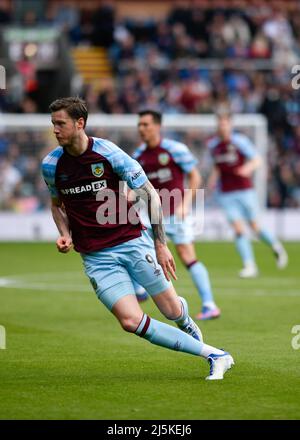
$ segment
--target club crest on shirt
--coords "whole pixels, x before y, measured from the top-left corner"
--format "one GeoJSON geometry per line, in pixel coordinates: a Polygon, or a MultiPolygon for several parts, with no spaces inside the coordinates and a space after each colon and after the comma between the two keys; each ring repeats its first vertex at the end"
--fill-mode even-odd
{"type": "Polygon", "coordinates": [[[99,163],[95,164],[91,164],[92,174],[96,177],[101,177],[104,173],[104,167],[103,163],[99,163]]]}
{"type": "Polygon", "coordinates": [[[161,153],[160,155],[159,153],[158,160],[161,165],[167,165],[170,159],[169,155],[166,153],[161,153]]]}

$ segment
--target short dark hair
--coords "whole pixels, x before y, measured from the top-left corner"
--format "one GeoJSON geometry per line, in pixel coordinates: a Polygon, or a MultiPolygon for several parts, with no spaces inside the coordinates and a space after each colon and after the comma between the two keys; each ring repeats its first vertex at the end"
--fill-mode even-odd
{"type": "Polygon", "coordinates": [[[159,124],[160,126],[162,123],[162,115],[159,111],[150,109],[143,109],[145,110],[141,110],[138,114],[140,118],[141,117],[147,115],[151,115],[155,123],[159,124]]]}
{"type": "Polygon", "coordinates": [[[84,100],[78,97],[63,97],[65,98],[60,98],[56,100],[50,104],[49,108],[51,112],[55,112],[61,110],[65,110],[70,117],[74,120],[78,120],[80,118],[84,118],[84,126],[85,128],[88,116],[88,112],[86,104],[84,100]]]}
{"type": "Polygon", "coordinates": [[[226,117],[224,118],[228,119],[232,119],[233,115],[231,109],[227,107],[222,107],[222,106],[216,109],[216,115],[218,119],[226,117]]]}

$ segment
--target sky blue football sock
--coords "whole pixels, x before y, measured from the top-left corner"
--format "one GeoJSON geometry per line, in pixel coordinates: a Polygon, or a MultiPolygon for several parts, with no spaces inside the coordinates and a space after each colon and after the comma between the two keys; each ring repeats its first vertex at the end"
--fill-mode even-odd
{"type": "Polygon", "coordinates": [[[135,333],[141,337],[149,341],[153,344],[167,348],[172,350],[184,352],[199,356],[201,356],[204,344],[186,333],[177,328],[154,319],[144,314],[143,318],[135,333]]]}
{"type": "Polygon", "coordinates": [[[135,333],[154,344],[160,346],[173,350],[187,353],[202,357],[207,359],[210,354],[218,354],[223,355],[225,351],[206,344],[195,339],[191,336],[174,327],[151,318],[144,313],[142,320],[135,333]]]}
{"type": "Polygon", "coordinates": [[[244,235],[237,235],[235,238],[235,244],[238,252],[242,260],[244,265],[250,263],[255,264],[255,260],[251,243],[249,239],[244,235]]]}
{"type": "Polygon", "coordinates": [[[179,326],[177,327],[182,328],[186,326],[189,322],[189,318],[188,307],[187,303],[185,299],[181,297],[178,297],[181,303],[181,312],[180,316],[172,320],[179,326]]]}
{"type": "Polygon", "coordinates": [[[202,300],[202,304],[210,303],[214,303],[213,295],[210,281],[208,272],[206,268],[200,261],[195,261],[188,265],[187,267],[191,275],[193,281],[197,288],[199,294],[202,300]]]}
{"type": "Polygon", "coordinates": [[[258,235],[258,236],[262,241],[271,247],[273,247],[276,245],[277,241],[273,235],[269,232],[267,230],[261,229],[258,235]]]}

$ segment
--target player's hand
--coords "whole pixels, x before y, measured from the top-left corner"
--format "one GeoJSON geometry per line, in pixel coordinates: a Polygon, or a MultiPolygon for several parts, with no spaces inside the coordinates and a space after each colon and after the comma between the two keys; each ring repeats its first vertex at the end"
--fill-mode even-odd
{"type": "Polygon", "coordinates": [[[70,251],[72,249],[73,245],[72,238],[68,236],[62,236],[57,239],[56,244],[58,251],[62,253],[66,253],[70,251]]]}
{"type": "Polygon", "coordinates": [[[244,164],[236,169],[235,174],[241,177],[251,177],[253,170],[246,165],[248,164],[244,164]]]}
{"type": "Polygon", "coordinates": [[[163,270],[165,276],[168,281],[170,281],[170,277],[169,275],[170,273],[174,280],[177,280],[176,271],[176,267],[174,259],[170,251],[167,246],[159,242],[155,244],[155,246],[156,254],[158,263],[160,264],[163,270]]]}

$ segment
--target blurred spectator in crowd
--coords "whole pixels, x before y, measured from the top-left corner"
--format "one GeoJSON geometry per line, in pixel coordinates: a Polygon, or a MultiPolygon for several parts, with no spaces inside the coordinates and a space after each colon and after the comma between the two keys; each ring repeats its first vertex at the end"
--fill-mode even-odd
{"type": "Polygon", "coordinates": [[[72,1],[68,0],[61,0],[59,3],[55,4],[52,10],[50,15],[52,24],[58,28],[62,32],[69,36],[71,42],[75,44],[79,43],[81,38],[80,19],[80,11],[76,5],[72,1]]]}
{"type": "Polygon", "coordinates": [[[13,209],[21,186],[22,178],[21,174],[11,163],[8,158],[2,157],[0,160],[0,210],[6,210],[13,209]]]}
{"type": "Polygon", "coordinates": [[[113,2],[108,0],[103,0],[100,4],[99,8],[95,12],[93,19],[93,29],[91,39],[92,37],[92,43],[97,46],[109,47],[113,44],[114,24],[114,9],[113,2]]]}
{"type": "Polygon", "coordinates": [[[17,71],[19,72],[23,81],[23,90],[25,94],[30,94],[36,92],[38,88],[38,84],[35,64],[30,59],[25,56],[22,60],[18,61],[15,66],[17,71]]]}
{"type": "MultiPolygon", "coordinates": [[[[294,0],[286,1],[268,0],[233,0],[174,1],[170,13],[163,19],[126,17],[122,19],[116,14],[114,1],[107,0],[82,4],[72,0],[48,1],[48,8],[44,8],[42,20],[40,6],[31,9],[18,0],[17,17],[14,11],[10,12],[8,0],[0,0],[0,25],[21,16],[25,26],[42,23],[57,27],[69,37],[70,44],[92,44],[106,47],[113,67],[114,76],[96,87],[91,84],[85,87],[81,93],[87,100],[91,113],[100,112],[110,114],[136,113],[141,107],[152,106],[168,114],[191,113],[211,113],[221,104],[229,106],[234,113],[262,113],[267,117],[270,136],[269,174],[268,181],[268,204],[275,207],[300,206],[300,145],[300,91],[291,88],[291,66],[300,63],[300,4],[294,0]]],[[[11,111],[33,113],[39,111],[35,103],[34,92],[41,86],[37,81],[34,67],[23,60],[17,67],[22,74],[24,94],[17,100],[10,83],[5,95],[0,91],[0,111],[11,111]]],[[[18,171],[27,179],[28,174],[24,167],[18,171]]],[[[201,143],[194,137],[193,143],[201,149],[201,143]]],[[[32,183],[31,176],[27,189],[41,183],[32,183]]],[[[7,149],[0,137],[0,148],[7,149]]],[[[34,161],[29,161],[32,170],[34,161]]],[[[37,143],[37,151],[41,148],[37,143]]]]}
{"type": "Polygon", "coordinates": [[[8,0],[0,0],[0,26],[9,24],[11,21],[11,17],[10,4],[8,0]]]}
{"type": "Polygon", "coordinates": [[[11,4],[12,11],[13,15],[13,20],[18,23],[27,26],[41,23],[43,19],[45,10],[46,10],[47,0],[14,0],[11,4]]]}

